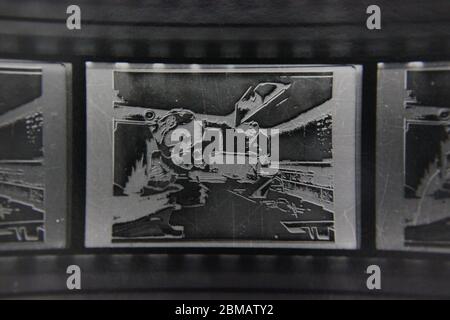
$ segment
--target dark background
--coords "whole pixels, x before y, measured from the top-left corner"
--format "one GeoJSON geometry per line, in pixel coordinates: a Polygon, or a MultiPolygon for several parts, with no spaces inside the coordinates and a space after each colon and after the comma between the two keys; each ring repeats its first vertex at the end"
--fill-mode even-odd
{"type": "Polygon", "coordinates": [[[0,58],[71,62],[73,66],[73,103],[71,133],[68,138],[71,148],[70,168],[71,180],[69,247],[64,250],[5,252],[0,255],[0,297],[55,297],[170,298],[367,298],[450,297],[450,257],[444,254],[377,251],[375,245],[375,122],[377,62],[435,61],[450,60],[450,4],[448,0],[424,1],[387,0],[369,1],[331,0],[279,1],[257,0],[179,1],[76,1],[82,12],[82,29],[71,31],[65,27],[66,7],[74,2],[42,0],[0,1],[0,58]],[[359,63],[364,65],[361,137],[361,187],[359,208],[361,213],[361,249],[353,251],[342,250],[202,248],[192,249],[84,249],[84,243],[86,103],[84,64],[86,60],[158,63],[220,63],[243,64],[359,63]],[[82,291],[75,293],[66,290],[66,267],[75,263],[82,268],[82,291]],[[366,288],[366,267],[372,264],[380,265],[382,272],[382,290],[374,292],[366,288]],[[372,4],[380,5],[382,12],[382,30],[371,31],[366,28],[366,7],[372,4]]]}

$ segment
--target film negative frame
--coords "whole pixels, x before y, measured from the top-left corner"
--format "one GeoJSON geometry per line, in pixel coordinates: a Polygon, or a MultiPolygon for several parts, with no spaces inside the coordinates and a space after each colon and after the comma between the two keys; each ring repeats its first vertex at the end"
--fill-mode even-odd
{"type": "Polygon", "coordinates": [[[87,62],[87,151],[86,206],[86,247],[276,247],[327,249],[357,249],[359,245],[359,173],[361,82],[362,67],[351,65],[329,66],[287,65],[175,65],[118,63],[114,64],[87,62]],[[338,127],[333,126],[333,144],[338,143],[339,147],[333,149],[333,160],[338,163],[335,169],[335,190],[346,190],[336,195],[336,237],[334,243],[315,243],[311,241],[231,240],[181,240],[131,241],[123,243],[112,242],[112,222],[105,225],[105,221],[113,219],[102,208],[109,205],[112,198],[110,185],[114,182],[113,173],[114,169],[112,159],[108,160],[113,153],[113,129],[114,125],[113,106],[115,101],[113,87],[115,72],[160,73],[243,73],[272,73],[277,74],[319,72],[333,72],[333,78],[333,92],[340,90],[346,93],[334,98],[338,107],[333,108],[333,115],[338,127]],[[349,81],[350,85],[345,86],[349,81]]]}
{"type": "MultiPolygon", "coordinates": [[[[17,225],[14,230],[18,241],[6,241],[0,244],[0,251],[32,250],[45,249],[64,249],[68,243],[68,221],[70,217],[68,208],[70,179],[68,172],[70,135],[68,130],[70,118],[69,116],[72,103],[72,65],[67,63],[54,63],[34,61],[10,60],[0,60],[0,68],[24,70],[39,70],[41,78],[40,82],[41,94],[29,101],[23,104],[23,107],[38,110],[42,121],[42,127],[41,131],[43,156],[39,164],[42,168],[43,178],[41,191],[43,217],[42,222],[43,227],[39,227],[42,235],[29,237],[27,242],[27,230],[17,225]]],[[[12,114],[12,118],[21,116],[12,114]]],[[[19,187],[23,189],[24,185],[19,187]]]]}
{"type": "Polygon", "coordinates": [[[441,84],[428,81],[428,85],[416,83],[415,88],[423,87],[415,93],[410,84],[412,73],[430,75],[435,72],[443,72],[450,76],[450,64],[446,62],[418,62],[404,63],[378,63],[377,115],[376,204],[376,242],[378,250],[402,251],[447,252],[450,248],[450,242],[440,241],[437,232],[443,232],[438,223],[443,221],[450,207],[444,197],[433,199],[431,186],[439,170],[434,166],[440,166],[435,160],[440,143],[436,137],[444,132],[444,127],[449,125],[449,120],[440,119],[442,112],[450,110],[439,103],[434,106],[430,101],[435,98],[441,84]],[[432,95],[430,90],[436,90],[432,95]]]}

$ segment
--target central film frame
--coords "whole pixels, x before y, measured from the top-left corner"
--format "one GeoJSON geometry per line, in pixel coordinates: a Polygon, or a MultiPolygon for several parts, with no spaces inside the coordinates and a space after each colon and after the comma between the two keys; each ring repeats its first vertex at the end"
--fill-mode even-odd
{"type": "Polygon", "coordinates": [[[87,62],[87,120],[86,247],[280,247],[357,249],[359,241],[357,159],[359,155],[359,116],[362,67],[358,66],[242,65],[173,65],[161,64],[95,63],[87,62]]]}

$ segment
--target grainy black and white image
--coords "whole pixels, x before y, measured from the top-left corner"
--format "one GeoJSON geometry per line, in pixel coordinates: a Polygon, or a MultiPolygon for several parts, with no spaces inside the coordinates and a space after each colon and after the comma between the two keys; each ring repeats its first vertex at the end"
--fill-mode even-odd
{"type": "MultiPolygon", "coordinates": [[[[61,66],[40,65],[32,63],[4,62],[0,61],[0,248],[11,249],[25,247],[29,244],[36,247],[45,246],[48,238],[50,246],[56,242],[54,229],[47,238],[48,227],[53,228],[53,222],[47,223],[48,218],[55,217],[55,212],[51,208],[49,217],[46,212],[46,187],[50,181],[46,176],[49,171],[47,165],[53,161],[46,158],[46,150],[44,138],[49,139],[51,135],[44,133],[45,129],[55,127],[51,125],[45,126],[46,118],[52,112],[58,112],[65,114],[66,103],[65,99],[66,89],[65,84],[66,70],[61,66]],[[54,90],[54,82],[61,81],[62,88],[54,90]]],[[[59,212],[56,216],[62,220],[66,212],[59,212]]],[[[63,152],[60,159],[66,159],[63,152]]],[[[56,139],[46,141],[56,143],[56,139]]],[[[53,172],[59,171],[55,165],[53,172]]],[[[64,237],[58,241],[64,242],[64,237]]],[[[59,234],[58,227],[55,234],[59,234]]],[[[65,164],[60,165],[65,168],[65,164]]]]}
{"type": "Polygon", "coordinates": [[[387,160],[384,155],[394,147],[394,139],[398,146],[397,156],[389,160],[398,159],[389,165],[379,162],[380,173],[378,187],[379,207],[378,225],[379,229],[379,244],[388,248],[396,248],[434,250],[450,247],[450,229],[448,225],[450,218],[450,72],[449,66],[431,65],[424,65],[420,63],[411,63],[403,67],[399,66],[387,67],[380,70],[381,79],[379,89],[380,127],[393,126],[389,129],[379,130],[379,147],[381,152],[378,161],[387,160]],[[394,175],[393,169],[401,173],[402,183],[391,187],[396,189],[392,194],[382,191],[397,181],[389,179],[394,175]],[[389,234],[393,229],[387,224],[396,225],[399,230],[395,237],[389,234]],[[388,213],[387,208],[393,206],[397,208],[388,213]],[[391,112],[397,112],[398,115],[391,119],[391,112]],[[392,87],[392,82],[397,82],[396,87],[392,87]],[[390,143],[381,143],[389,139],[390,143]],[[393,243],[387,244],[388,238],[393,243]]]}
{"type": "Polygon", "coordinates": [[[42,95],[42,70],[38,68],[22,68],[2,67],[0,71],[0,186],[0,242],[43,241],[45,231],[44,222],[44,198],[43,145],[42,135],[43,119],[42,109],[34,105],[30,106],[29,102],[42,95]]]}
{"type": "MultiPolygon", "coordinates": [[[[250,68],[244,72],[215,69],[198,70],[182,69],[163,70],[110,68],[109,74],[112,79],[109,99],[103,105],[94,104],[87,106],[91,111],[102,108],[111,118],[102,122],[101,126],[112,125],[110,154],[104,152],[112,169],[112,179],[107,196],[115,203],[120,203],[122,210],[111,205],[107,228],[111,234],[104,234],[113,245],[146,245],[169,243],[193,243],[254,241],[327,244],[336,245],[336,167],[333,132],[335,124],[336,74],[332,68],[286,71],[274,68],[266,72],[250,68]],[[189,142],[183,141],[182,161],[178,161],[180,139],[177,132],[185,132],[189,137],[189,142]]],[[[88,132],[95,135],[99,127],[98,119],[88,119],[88,132]]],[[[356,110],[356,89],[354,84],[353,105],[342,107],[349,115],[356,110]]],[[[88,81],[88,97],[97,96],[96,85],[88,81]]],[[[88,158],[100,156],[94,149],[88,149],[88,158]]],[[[88,204],[88,217],[96,214],[95,208],[88,204]]],[[[88,79],[97,75],[93,69],[88,79]]],[[[108,188],[108,179],[101,184],[108,188]]]]}

